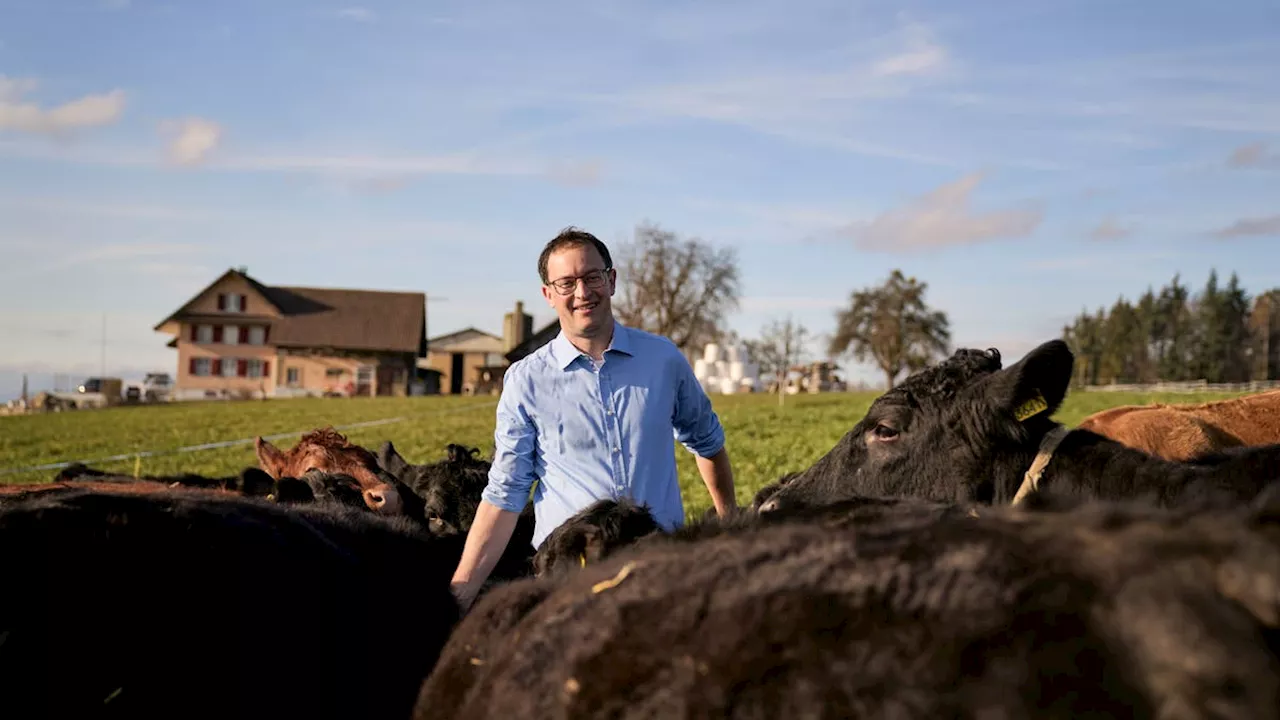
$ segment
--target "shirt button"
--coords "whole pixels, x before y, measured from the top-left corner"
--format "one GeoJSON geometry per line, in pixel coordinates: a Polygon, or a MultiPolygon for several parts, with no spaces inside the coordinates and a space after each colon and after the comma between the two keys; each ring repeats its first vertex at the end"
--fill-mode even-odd
{"type": "Polygon", "coordinates": [[[613,446],[613,451],[615,454],[620,452],[620,451],[619,447],[615,446],[614,448],[613,446]]]}

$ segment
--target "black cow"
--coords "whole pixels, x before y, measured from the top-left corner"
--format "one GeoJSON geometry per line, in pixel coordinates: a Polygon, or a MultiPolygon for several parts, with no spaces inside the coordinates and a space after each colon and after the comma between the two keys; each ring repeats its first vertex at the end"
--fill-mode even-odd
{"type": "Polygon", "coordinates": [[[818,504],[849,496],[899,495],[965,503],[1006,504],[1036,486],[1052,492],[1115,499],[1147,497],[1164,506],[1213,499],[1232,503],[1252,497],[1269,482],[1280,477],[1280,445],[1247,448],[1215,462],[1195,464],[1165,461],[1084,430],[1069,430],[1049,419],[1063,401],[1072,374],[1073,356],[1065,343],[1056,339],[1039,346],[1013,366],[1002,369],[999,351],[958,350],[950,359],[916,374],[875,400],[865,416],[826,455],[773,494],[759,509],[765,513],[791,505],[818,504]],[[1037,483],[1032,463],[1041,472],[1037,483]]]}
{"type": "Polygon", "coordinates": [[[1034,513],[1014,508],[984,508],[975,516],[933,510],[917,500],[864,505],[892,510],[881,523],[867,518],[847,529],[789,522],[726,533],[691,542],[647,541],[574,574],[512,582],[480,600],[457,627],[420,695],[415,718],[454,717],[903,717],[1067,718],[1072,717],[1280,717],[1280,662],[1276,587],[1280,587],[1280,512],[1273,508],[1188,512],[1105,504],[1034,513]]]}
{"type": "Polygon", "coordinates": [[[309,718],[407,718],[419,688],[459,614],[448,585],[462,550],[461,538],[435,538],[410,521],[334,505],[305,504],[287,507],[258,499],[177,490],[169,493],[138,495],[86,491],[36,495],[0,506],[0,560],[6,591],[0,594],[0,717],[309,718]]]}
{"type": "Polygon", "coordinates": [[[620,500],[605,499],[596,502],[566,520],[549,534],[534,556],[533,563],[535,575],[544,575],[575,569],[600,561],[618,549],[632,544],[651,534],[664,532],[646,505],[640,505],[625,497],[620,500]]]}
{"type": "Polygon", "coordinates": [[[210,489],[220,489],[236,491],[248,496],[265,496],[273,492],[273,480],[267,473],[256,467],[247,467],[237,475],[213,477],[190,473],[167,476],[153,475],[142,475],[138,477],[119,473],[112,473],[89,467],[81,463],[72,463],[58,472],[53,479],[53,483],[86,482],[112,482],[129,484],[142,481],[154,482],[170,486],[210,489]]]}
{"type": "MultiPolygon", "coordinates": [[[[378,461],[385,472],[422,501],[422,513],[431,532],[440,536],[465,535],[470,529],[488,481],[490,462],[474,457],[478,451],[456,444],[447,445],[446,459],[433,463],[413,465],[402,457],[391,442],[387,440],[379,450],[378,461]]],[[[491,574],[491,580],[497,581],[531,575],[534,552],[532,544],[535,522],[532,504],[527,504],[517,521],[516,527],[506,549],[491,574]]]]}
{"type": "Polygon", "coordinates": [[[479,504],[482,493],[488,481],[489,462],[473,457],[478,451],[455,444],[448,445],[446,459],[433,463],[412,465],[398,453],[392,442],[388,441],[379,450],[378,461],[385,471],[397,479],[422,498],[424,505],[423,511],[432,531],[438,534],[465,533],[469,528],[479,504]]]}

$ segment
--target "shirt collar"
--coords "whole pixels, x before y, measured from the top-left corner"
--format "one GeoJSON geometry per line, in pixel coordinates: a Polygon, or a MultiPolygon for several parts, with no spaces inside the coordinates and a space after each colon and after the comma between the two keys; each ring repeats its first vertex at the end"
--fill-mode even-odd
{"type": "MultiPolygon", "coordinates": [[[[564,334],[563,330],[560,330],[550,344],[551,355],[560,369],[567,369],[577,358],[587,356],[571,343],[564,334]]],[[[633,355],[629,330],[615,319],[613,336],[605,354],[616,351],[629,356],[633,355]]]]}

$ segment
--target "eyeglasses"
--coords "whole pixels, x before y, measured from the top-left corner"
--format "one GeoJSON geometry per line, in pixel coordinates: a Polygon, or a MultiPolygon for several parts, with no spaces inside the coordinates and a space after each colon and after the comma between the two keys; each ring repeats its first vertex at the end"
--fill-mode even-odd
{"type": "Polygon", "coordinates": [[[578,277],[569,277],[561,278],[549,283],[561,296],[568,296],[575,291],[578,281],[581,280],[587,289],[597,289],[603,286],[606,279],[606,275],[612,268],[606,268],[602,270],[597,269],[578,277]]]}

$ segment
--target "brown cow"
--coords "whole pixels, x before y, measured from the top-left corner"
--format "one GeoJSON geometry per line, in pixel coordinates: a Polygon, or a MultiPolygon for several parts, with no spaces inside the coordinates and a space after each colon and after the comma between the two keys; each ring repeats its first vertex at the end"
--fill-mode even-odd
{"type": "Polygon", "coordinates": [[[364,447],[350,443],[346,437],[331,427],[326,427],[304,434],[295,446],[287,451],[281,450],[260,436],[255,438],[255,449],[262,469],[277,480],[283,477],[302,478],[308,471],[317,470],[329,473],[348,475],[360,483],[365,502],[371,509],[382,514],[393,515],[403,514],[404,506],[399,490],[380,475],[380,468],[376,456],[364,447]]]}
{"type": "Polygon", "coordinates": [[[1280,391],[1269,391],[1226,400],[1204,403],[1129,405],[1104,410],[1088,417],[1077,426],[1128,446],[1168,460],[1185,461],[1229,448],[1280,443],[1280,391]]]}

